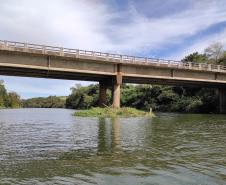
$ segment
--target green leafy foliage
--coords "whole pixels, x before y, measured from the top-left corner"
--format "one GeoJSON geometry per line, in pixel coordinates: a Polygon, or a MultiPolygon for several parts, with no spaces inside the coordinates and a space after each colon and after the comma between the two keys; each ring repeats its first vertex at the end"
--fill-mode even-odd
{"type": "MultiPolygon", "coordinates": [[[[217,112],[218,103],[216,94],[215,89],[211,89],[196,87],[188,87],[170,86],[148,85],[123,85],[121,91],[121,103],[122,107],[131,107],[142,110],[149,111],[151,107],[154,111],[167,112],[187,112],[202,113],[217,112]]],[[[66,99],[66,107],[76,109],[89,109],[93,107],[98,107],[98,98],[99,96],[98,85],[92,85],[85,87],[78,86],[74,89],[73,87],[72,94],[66,99]]],[[[110,105],[110,93],[107,95],[109,96],[107,104],[110,105]]]]}
{"type": "Polygon", "coordinates": [[[28,100],[23,100],[23,107],[30,108],[64,108],[65,106],[65,99],[64,97],[48,96],[50,97],[43,98],[43,97],[27,99],[28,100]]]}
{"type": "Polygon", "coordinates": [[[2,81],[0,81],[0,108],[17,108],[21,107],[21,101],[20,97],[17,93],[13,92],[8,93],[4,85],[4,82],[2,81]]]}
{"type": "Polygon", "coordinates": [[[197,52],[195,52],[185,57],[182,61],[187,62],[204,63],[206,63],[208,60],[208,58],[206,54],[200,54],[197,52]]]}
{"type": "MultiPolygon", "coordinates": [[[[82,87],[82,86],[77,84],[74,88],[71,88],[72,92],[66,100],[66,106],[67,108],[82,109],[87,109],[93,107],[97,107],[99,102],[99,86],[97,85],[91,85],[87,87],[82,87]]],[[[110,92],[108,92],[107,95],[107,105],[110,105],[111,99],[110,92]]]]}
{"type": "Polygon", "coordinates": [[[219,60],[219,63],[222,65],[226,65],[226,52],[225,50],[222,56],[219,60]]]}

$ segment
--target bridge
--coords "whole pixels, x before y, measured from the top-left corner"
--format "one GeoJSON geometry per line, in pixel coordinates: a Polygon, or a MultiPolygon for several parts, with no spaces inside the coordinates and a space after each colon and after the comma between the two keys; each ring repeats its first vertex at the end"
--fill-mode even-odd
{"type": "Polygon", "coordinates": [[[226,66],[201,63],[184,62],[171,60],[158,59],[114,54],[100,52],[66,48],[18,42],[4,41],[0,40],[0,75],[47,78],[58,79],[93,81],[99,82],[100,86],[100,96],[99,98],[100,106],[104,105],[106,101],[106,94],[107,88],[112,88],[113,100],[113,107],[120,107],[120,88],[122,83],[153,84],[160,84],[189,86],[199,85],[197,86],[216,88],[219,95],[219,113],[226,113],[226,66]]]}

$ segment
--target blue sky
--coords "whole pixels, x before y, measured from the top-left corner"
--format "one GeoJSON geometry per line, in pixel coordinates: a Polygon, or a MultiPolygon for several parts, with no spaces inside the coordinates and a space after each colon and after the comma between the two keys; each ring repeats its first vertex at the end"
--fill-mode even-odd
{"type": "MultiPolygon", "coordinates": [[[[1,0],[0,7],[0,24],[1,26],[0,39],[60,46],[74,48],[86,49],[126,54],[173,59],[181,59],[185,56],[195,51],[201,52],[213,42],[220,42],[226,47],[226,0],[138,0],[54,0],[50,0],[40,3],[40,0],[1,0]]],[[[90,82],[85,82],[58,80],[36,79],[30,78],[8,77],[0,76],[0,79],[3,79],[8,90],[18,92],[22,98],[26,98],[39,96],[60,95],[68,95],[72,86],[77,83],[81,83],[86,86],[90,82]]]]}

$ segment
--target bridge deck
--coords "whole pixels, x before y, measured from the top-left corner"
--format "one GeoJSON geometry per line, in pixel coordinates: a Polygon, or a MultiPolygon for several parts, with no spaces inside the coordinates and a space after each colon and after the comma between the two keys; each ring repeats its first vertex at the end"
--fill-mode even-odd
{"type": "Polygon", "coordinates": [[[100,52],[83,50],[77,49],[73,49],[43,45],[24,43],[18,42],[4,41],[0,40],[0,50],[15,51],[35,54],[39,54],[64,57],[73,58],[89,59],[92,60],[110,62],[126,64],[133,64],[140,65],[153,66],[167,68],[174,68],[195,70],[204,71],[208,71],[226,73],[226,66],[222,65],[217,65],[205,63],[200,63],[184,62],[172,60],[159,59],[153,58],[148,58],[133,56],[115,54],[100,52]]]}
{"type": "Polygon", "coordinates": [[[195,63],[170,60],[156,59],[114,54],[83,50],[49,46],[25,43],[6,41],[0,41],[0,74],[4,75],[47,78],[64,79],[75,80],[98,81],[107,81],[110,83],[115,80],[117,76],[122,76],[122,83],[134,83],[147,84],[154,83],[159,84],[182,85],[199,85],[211,87],[217,87],[226,88],[226,66],[203,63],[195,63]]]}

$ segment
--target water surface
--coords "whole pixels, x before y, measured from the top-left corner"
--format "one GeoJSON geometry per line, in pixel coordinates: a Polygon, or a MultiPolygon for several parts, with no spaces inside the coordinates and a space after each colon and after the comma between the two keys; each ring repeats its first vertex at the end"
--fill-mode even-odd
{"type": "Polygon", "coordinates": [[[159,114],[157,118],[106,119],[90,118],[78,118],[72,116],[73,110],[57,109],[20,109],[16,110],[0,110],[0,184],[104,184],[112,185],[119,184],[155,184],[205,185],[226,184],[226,116],[222,115],[166,114],[159,114]]]}

